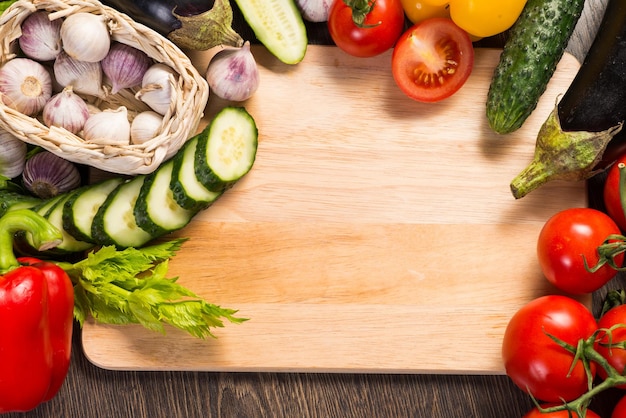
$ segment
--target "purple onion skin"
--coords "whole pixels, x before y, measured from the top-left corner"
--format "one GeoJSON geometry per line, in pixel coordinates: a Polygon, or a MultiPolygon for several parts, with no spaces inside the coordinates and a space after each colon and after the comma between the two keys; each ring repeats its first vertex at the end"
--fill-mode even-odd
{"type": "Polygon", "coordinates": [[[124,88],[128,88],[140,85],[144,74],[152,64],[152,60],[144,52],[123,43],[113,43],[106,57],[101,61],[102,71],[108,77],[112,84],[112,95],[124,88]]]}
{"type": "Polygon", "coordinates": [[[47,199],[76,188],[81,185],[81,179],[80,174],[76,166],[72,163],[47,151],[43,151],[36,154],[27,160],[22,176],[22,180],[25,187],[33,194],[43,199],[47,199]]]}

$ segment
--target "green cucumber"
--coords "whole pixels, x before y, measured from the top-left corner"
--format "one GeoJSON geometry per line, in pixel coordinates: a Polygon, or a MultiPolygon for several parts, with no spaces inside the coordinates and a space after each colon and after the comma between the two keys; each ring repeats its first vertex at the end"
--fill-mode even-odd
{"type": "Polygon", "coordinates": [[[22,194],[17,192],[6,190],[0,190],[0,216],[4,215],[6,212],[19,209],[31,209],[38,206],[42,204],[42,200],[38,198],[22,194]]]}
{"type": "Polygon", "coordinates": [[[286,64],[296,64],[304,58],[306,52],[308,41],[305,25],[301,14],[293,0],[235,0],[244,18],[258,39],[273,55],[286,64]]]}
{"type": "Polygon", "coordinates": [[[65,194],[61,194],[47,199],[30,209],[36,212],[41,216],[46,217],[56,204],[65,197],[65,194]]]}
{"type": "Polygon", "coordinates": [[[176,201],[181,207],[191,210],[200,210],[205,209],[217,199],[222,193],[209,190],[202,185],[198,179],[195,172],[195,156],[199,134],[186,142],[182,150],[179,151],[173,160],[174,162],[172,180],[170,186],[176,201]]]}
{"type": "Polygon", "coordinates": [[[539,99],[544,92],[564,52],[570,37],[582,12],[585,0],[528,0],[520,16],[511,29],[493,76],[487,97],[486,114],[490,127],[497,133],[504,134],[512,132],[520,128],[536,107],[539,99]]]}
{"type": "Polygon", "coordinates": [[[157,237],[176,230],[180,229],[189,223],[191,219],[198,211],[188,210],[180,206],[176,201],[170,186],[172,178],[174,164],[171,159],[161,165],[156,171],[151,174],[146,176],[137,199],[134,209],[134,215],[137,225],[152,236],[157,237]]]}
{"type": "Polygon", "coordinates": [[[71,235],[78,240],[88,242],[94,242],[92,235],[92,228],[93,220],[98,210],[110,194],[117,186],[123,182],[123,178],[111,178],[89,186],[85,187],[74,193],[65,201],[63,211],[63,228],[71,235]]]}
{"type": "Polygon", "coordinates": [[[63,215],[64,203],[74,194],[70,192],[62,195],[63,197],[57,201],[57,202],[47,214],[45,217],[50,223],[59,229],[62,235],[63,239],[59,245],[55,247],[55,250],[59,250],[69,252],[77,252],[84,251],[95,246],[91,243],[77,240],[63,228],[63,215]]]}
{"type": "Polygon", "coordinates": [[[195,159],[195,172],[198,179],[206,189],[216,192],[221,192],[231,187],[250,170],[255,160],[258,143],[258,129],[252,116],[242,107],[227,106],[218,112],[209,125],[198,137],[195,159]]]}
{"type": "Polygon", "coordinates": [[[127,182],[120,184],[112,191],[98,210],[93,220],[92,229],[91,233],[94,241],[101,245],[115,245],[119,247],[139,247],[151,240],[153,236],[138,226],[135,219],[134,213],[134,209],[146,176],[140,175],[127,182]]]}

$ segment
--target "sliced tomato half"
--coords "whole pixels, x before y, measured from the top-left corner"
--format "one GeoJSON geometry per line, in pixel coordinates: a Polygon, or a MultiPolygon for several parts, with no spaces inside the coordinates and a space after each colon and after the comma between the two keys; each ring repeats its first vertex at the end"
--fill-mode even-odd
{"type": "Polygon", "coordinates": [[[430,18],[416,24],[403,33],[395,46],[392,57],[392,71],[395,82],[406,95],[415,100],[423,102],[436,102],[451,96],[463,86],[471,73],[474,61],[474,52],[473,45],[468,34],[450,19],[446,18],[430,18]]]}

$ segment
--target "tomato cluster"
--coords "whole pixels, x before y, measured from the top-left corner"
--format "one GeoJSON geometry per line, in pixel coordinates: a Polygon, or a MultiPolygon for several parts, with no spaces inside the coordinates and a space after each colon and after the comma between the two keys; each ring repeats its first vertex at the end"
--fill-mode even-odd
{"type": "Polygon", "coordinates": [[[412,99],[422,102],[436,102],[451,96],[463,86],[471,73],[474,61],[473,40],[503,32],[513,24],[521,12],[526,0],[511,0],[504,4],[490,0],[335,0],[330,9],[327,22],[330,35],[337,46],[349,54],[358,57],[373,57],[393,48],[391,63],[393,77],[400,90],[412,99]],[[413,25],[405,28],[407,20],[413,25]]]}

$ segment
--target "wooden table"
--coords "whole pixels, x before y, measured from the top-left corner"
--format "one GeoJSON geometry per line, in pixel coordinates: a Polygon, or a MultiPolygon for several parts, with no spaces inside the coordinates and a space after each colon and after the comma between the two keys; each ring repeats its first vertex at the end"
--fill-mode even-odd
{"type": "MultiPolygon", "coordinates": [[[[82,352],[80,342],[80,329],[75,329],[72,364],[66,382],[56,398],[28,414],[8,414],[15,417],[197,417],[395,417],[520,417],[533,406],[530,398],[514,386],[506,376],[446,375],[432,375],[256,373],[162,372],[117,372],[99,369],[87,361],[82,352]]],[[[567,50],[581,60],[589,47],[604,9],[606,0],[589,0],[583,16],[567,50]]],[[[611,391],[598,396],[592,407],[603,417],[608,417],[619,393],[611,391]]],[[[610,284],[614,287],[621,286],[626,280],[622,277],[610,284]]],[[[596,305],[604,292],[595,296],[596,305]]]]}

